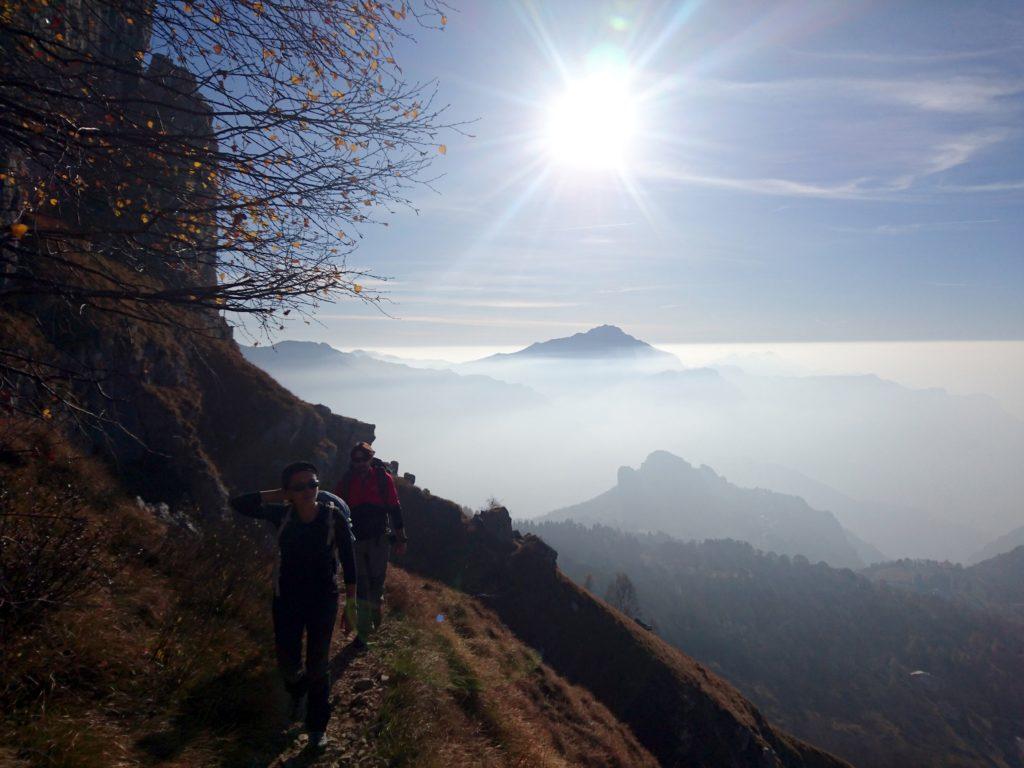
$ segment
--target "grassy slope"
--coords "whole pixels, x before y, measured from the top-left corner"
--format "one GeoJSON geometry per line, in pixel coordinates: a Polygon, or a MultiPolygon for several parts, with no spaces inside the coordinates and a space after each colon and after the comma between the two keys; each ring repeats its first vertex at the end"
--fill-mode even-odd
{"type": "MultiPolygon", "coordinates": [[[[94,460],[75,456],[44,432],[28,430],[0,460],[0,485],[9,503],[5,513],[34,514],[41,508],[54,510],[70,504],[100,537],[96,577],[67,603],[4,623],[0,671],[5,682],[0,693],[0,764],[59,766],[163,765],[174,766],[266,764],[288,749],[295,734],[282,717],[284,703],[271,658],[267,557],[248,524],[208,529],[202,539],[158,521],[124,496],[115,481],[94,460]],[[70,498],[68,487],[82,490],[70,498]]],[[[334,693],[342,700],[336,720],[340,743],[361,739],[368,763],[417,766],[538,765],[652,766],[657,764],[629,731],[586,691],[563,682],[487,610],[465,594],[395,571],[388,588],[389,624],[371,658],[381,671],[359,695],[377,703],[353,720],[353,670],[341,674],[334,693]]],[[[20,525],[39,525],[39,518],[23,518],[20,525]]]]}
{"type": "Polygon", "coordinates": [[[377,724],[380,731],[379,752],[392,765],[452,767],[488,765],[505,766],[653,766],[657,763],[629,731],[584,689],[566,683],[541,661],[538,654],[515,637],[492,612],[470,597],[436,582],[395,570],[390,578],[388,597],[391,627],[381,644],[391,680],[377,724]]]}
{"type": "Polygon", "coordinates": [[[759,712],[728,683],[571,582],[555,566],[556,553],[538,538],[496,534],[480,519],[466,519],[456,504],[404,483],[400,488],[407,530],[414,543],[404,561],[410,569],[439,579],[481,597],[518,637],[541,652],[545,661],[564,678],[587,688],[636,734],[639,740],[663,765],[766,766],[841,766],[845,763],[772,727],[759,712]]]}

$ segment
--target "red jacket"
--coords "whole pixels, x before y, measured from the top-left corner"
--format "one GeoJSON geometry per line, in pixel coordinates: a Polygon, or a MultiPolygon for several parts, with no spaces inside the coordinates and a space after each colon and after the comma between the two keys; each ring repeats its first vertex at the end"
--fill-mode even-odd
{"type": "Polygon", "coordinates": [[[357,540],[379,537],[387,531],[389,517],[392,530],[402,530],[404,526],[397,490],[392,476],[382,468],[372,467],[365,473],[349,471],[336,486],[335,494],[344,500],[351,510],[351,521],[353,533],[357,540]]]}
{"type": "Polygon", "coordinates": [[[400,506],[395,484],[392,476],[381,469],[371,467],[367,472],[363,473],[351,471],[338,484],[335,489],[335,494],[342,498],[352,509],[364,504],[370,504],[389,508],[400,506]],[[378,473],[384,473],[384,483],[380,481],[378,473]],[[383,486],[384,496],[380,495],[383,486]]]}

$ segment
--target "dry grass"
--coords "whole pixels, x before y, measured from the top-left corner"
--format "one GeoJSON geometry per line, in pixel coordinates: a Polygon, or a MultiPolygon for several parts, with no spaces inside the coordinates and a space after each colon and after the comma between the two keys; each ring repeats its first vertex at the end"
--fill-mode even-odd
{"type": "Polygon", "coordinates": [[[537,653],[517,640],[494,615],[469,596],[395,569],[389,579],[388,598],[392,619],[402,624],[397,641],[383,651],[395,678],[379,722],[381,755],[392,765],[449,766],[652,766],[657,763],[636,741],[632,734],[585,690],[565,683],[542,663],[537,653]]]}
{"type": "MultiPolygon", "coordinates": [[[[9,490],[7,513],[33,507],[33,500],[73,488],[89,534],[97,537],[96,570],[100,575],[63,604],[50,605],[29,620],[4,623],[0,662],[0,763],[27,766],[243,766],[263,764],[280,751],[285,730],[282,696],[271,659],[268,558],[248,525],[205,525],[201,537],[159,522],[123,494],[117,481],[92,458],[77,456],[42,427],[25,425],[0,456],[0,484],[9,490]]],[[[384,705],[372,730],[379,754],[392,766],[644,766],[656,764],[625,727],[583,690],[563,682],[474,598],[395,569],[389,579],[389,629],[381,653],[389,673],[384,705]]]]}
{"type": "MultiPolygon", "coordinates": [[[[28,765],[62,766],[169,765],[244,765],[275,748],[274,737],[281,725],[279,701],[270,657],[267,559],[253,539],[236,530],[208,528],[201,538],[161,524],[120,494],[117,482],[95,461],[75,454],[40,426],[24,424],[14,440],[9,430],[0,466],[0,485],[7,493],[2,515],[35,514],[39,499],[59,498],[73,488],[76,515],[87,523],[86,533],[99,543],[91,566],[98,575],[67,600],[4,619],[0,632],[0,740],[9,756],[28,765]]],[[[44,526],[52,522],[45,518],[18,518],[23,523],[44,526]]]]}

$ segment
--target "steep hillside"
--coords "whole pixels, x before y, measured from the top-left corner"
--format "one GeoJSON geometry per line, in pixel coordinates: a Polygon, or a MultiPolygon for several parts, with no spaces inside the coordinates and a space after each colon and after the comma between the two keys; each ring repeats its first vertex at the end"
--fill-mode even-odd
{"type": "Polygon", "coordinates": [[[755,551],[749,544],[734,541],[680,542],[665,536],[631,536],[610,528],[553,522],[522,526],[558,549],[564,572],[602,594],[618,572],[627,574],[635,586],[644,619],[655,624],[659,635],[726,677],[784,728],[865,768],[897,768],[906,764],[985,767],[1022,765],[1017,743],[1024,714],[1024,641],[1018,624],[946,600],[877,586],[853,572],[755,551]]]}
{"type": "MultiPolygon", "coordinates": [[[[118,476],[128,489],[148,500],[198,508],[206,515],[219,514],[225,507],[227,488],[274,485],[278,466],[293,456],[310,457],[332,476],[340,475],[347,461],[347,448],[357,441],[374,439],[374,426],[334,414],[326,407],[301,402],[268,375],[245,361],[224,322],[217,320],[198,332],[186,331],[197,323],[195,312],[167,311],[165,324],[141,324],[113,313],[56,314],[52,321],[28,321],[24,315],[0,315],[0,346],[31,350],[34,357],[68,371],[68,385],[81,406],[99,417],[80,419],[74,410],[54,407],[53,422],[70,427],[69,434],[79,437],[81,447],[100,451],[116,463],[118,476]],[[98,374],[102,386],[91,383],[98,374]]],[[[38,318],[47,319],[52,308],[41,302],[33,309],[38,318]]],[[[19,393],[27,402],[39,393],[28,391],[19,393]]]]}
{"type": "Polygon", "coordinates": [[[636,734],[641,743],[665,766],[839,766],[842,762],[775,729],[728,683],[592,596],[561,574],[556,566],[556,552],[534,536],[521,537],[513,531],[507,510],[498,508],[467,518],[456,504],[404,483],[400,489],[408,532],[417,544],[402,561],[404,567],[442,580],[472,594],[489,606],[514,633],[538,650],[544,660],[558,673],[588,689],[636,734]]]}
{"type": "Polygon", "coordinates": [[[567,683],[472,597],[395,569],[387,592],[388,620],[373,653],[357,656],[339,631],[332,656],[336,713],[330,729],[336,745],[314,761],[302,752],[304,737],[282,717],[284,698],[273,664],[269,609],[270,559],[254,525],[204,526],[201,534],[186,517],[139,505],[123,495],[115,479],[93,460],[68,452],[66,443],[24,425],[0,459],[0,563],[4,576],[0,603],[0,764],[7,766],[236,766],[301,764],[360,766],[594,766],[651,768],[658,763],[589,692],[567,683]]]}
{"type": "Polygon", "coordinates": [[[938,596],[975,609],[985,609],[1024,621],[1024,545],[1013,550],[996,556],[969,567],[947,562],[908,560],[880,563],[862,571],[863,575],[875,582],[921,594],[938,596]]]}
{"type": "Polygon", "coordinates": [[[1024,545],[1024,525],[1001,536],[987,545],[970,557],[969,562],[972,564],[976,564],[1012,550],[1024,545]]]}
{"type": "Polygon", "coordinates": [[[590,500],[549,513],[541,518],[547,520],[575,520],[582,523],[601,523],[634,532],[660,531],[681,539],[731,538],[748,542],[761,549],[787,555],[802,555],[814,561],[823,560],[836,567],[860,567],[864,565],[832,514],[813,509],[800,498],[758,489],[748,489],[735,486],[706,466],[698,468],[665,451],[656,451],[646,459],[638,470],[627,467],[620,468],[617,483],[612,489],[590,500]]]}
{"type": "Polygon", "coordinates": [[[455,768],[534,766],[553,768],[580,765],[608,768],[653,768],[658,762],[636,742],[636,738],[584,689],[564,683],[534,652],[514,637],[492,613],[470,597],[442,585],[395,569],[389,578],[386,600],[389,612],[371,653],[358,654],[338,640],[331,665],[336,681],[332,689],[336,715],[327,729],[333,744],[315,757],[303,751],[305,737],[289,731],[290,740],[270,765],[275,768],[293,765],[356,768],[400,767],[455,768]]]}

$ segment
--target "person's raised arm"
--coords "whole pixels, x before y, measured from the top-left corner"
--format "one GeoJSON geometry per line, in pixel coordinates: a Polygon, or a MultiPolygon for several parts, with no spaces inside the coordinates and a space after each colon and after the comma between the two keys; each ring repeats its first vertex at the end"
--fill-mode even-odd
{"type": "Polygon", "coordinates": [[[229,504],[238,513],[253,518],[270,520],[276,524],[280,518],[280,510],[276,507],[285,501],[285,492],[283,488],[274,490],[260,491],[241,495],[230,499],[229,504]]]}

